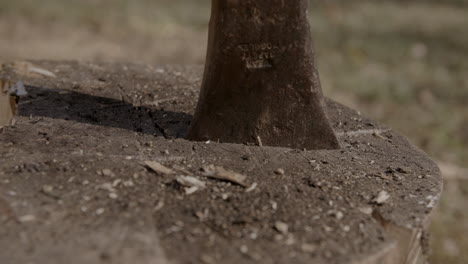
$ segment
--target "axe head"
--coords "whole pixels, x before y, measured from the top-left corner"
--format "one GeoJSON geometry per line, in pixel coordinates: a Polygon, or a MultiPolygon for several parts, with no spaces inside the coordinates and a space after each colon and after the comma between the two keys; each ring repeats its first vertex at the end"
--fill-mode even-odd
{"type": "Polygon", "coordinates": [[[203,83],[196,112],[187,137],[192,140],[209,140],[230,143],[263,143],[263,145],[306,149],[339,149],[339,143],[331,127],[324,108],[324,101],[315,61],[308,17],[308,0],[213,0],[209,34],[208,49],[203,83]]]}

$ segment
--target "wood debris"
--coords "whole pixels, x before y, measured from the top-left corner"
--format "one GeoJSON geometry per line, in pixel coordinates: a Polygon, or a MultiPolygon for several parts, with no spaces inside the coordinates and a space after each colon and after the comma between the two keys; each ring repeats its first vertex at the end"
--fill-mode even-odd
{"type": "Polygon", "coordinates": [[[159,163],[155,161],[146,161],[145,164],[147,167],[156,173],[165,175],[169,175],[174,174],[174,171],[171,169],[166,167],[159,163]]]}
{"type": "Polygon", "coordinates": [[[380,205],[385,203],[390,197],[390,196],[388,192],[383,190],[384,191],[380,191],[376,198],[374,200],[375,203],[380,205]]]}
{"type": "Polygon", "coordinates": [[[197,211],[195,214],[196,217],[201,221],[202,221],[206,220],[209,216],[209,211],[206,207],[203,211],[197,211]]]}
{"type": "Polygon", "coordinates": [[[185,193],[186,195],[190,195],[198,191],[199,189],[199,187],[193,186],[191,187],[186,187],[185,189],[185,193]]]}
{"type": "Polygon", "coordinates": [[[317,245],[308,243],[305,243],[301,245],[301,250],[306,253],[312,253],[316,252],[317,248],[317,245]]]}
{"type": "Polygon", "coordinates": [[[259,147],[263,147],[263,144],[260,136],[258,136],[256,137],[257,143],[257,144],[259,147]]]}
{"type": "Polygon", "coordinates": [[[206,183],[192,176],[178,176],[176,180],[177,180],[177,182],[186,187],[197,187],[201,189],[204,188],[206,188],[206,183]]]}
{"type": "Polygon", "coordinates": [[[385,136],[380,133],[381,132],[375,131],[372,135],[379,138],[389,142],[392,142],[392,140],[385,136]]]}
{"type": "Polygon", "coordinates": [[[103,176],[110,177],[115,177],[115,174],[109,169],[104,169],[99,172],[97,173],[103,176]]]}
{"type": "Polygon", "coordinates": [[[227,170],[222,167],[211,165],[204,168],[203,169],[204,172],[203,175],[212,178],[229,181],[233,183],[235,183],[244,187],[248,187],[248,186],[245,181],[247,177],[245,175],[231,171],[227,170]]]}
{"type": "Polygon", "coordinates": [[[242,245],[239,249],[242,254],[248,254],[248,250],[249,251],[247,246],[246,245],[242,245]]]}
{"type": "Polygon", "coordinates": [[[279,175],[285,175],[285,170],[281,168],[279,168],[273,172],[276,174],[279,175]]]}
{"type": "Polygon", "coordinates": [[[192,176],[178,176],[176,180],[178,183],[185,187],[185,191],[186,195],[189,195],[194,193],[201,189],[207,188],[206,187],[206,183],[192,176]]]}
{"type": "Polygon", "coordinates": [[[258,185],[257,183],[253,183],[252,185],[245,190],[246,193],[254,191],[257,187],[258,185]]]}
{"type": "Polygon", "coordinates": [[[0,80],[0,127],[11,125],[12,120],[15,115],[17,106],[17,103],[14,97],[10,95],[10,93],[11,83],[7,81],[3,80],[0,80]]]}
{"type": "Polygon", "coordinates": [[[191,172],[182,167],[174,166],[173,169],[182,174],[186,175],[190,175],[191,173],[191,172]]]}
{"type": "Polygon", "coordinates": [[[47,196],[48,196],[55,199],[60,199],[60,198],[55,192],[55,188],[53,186],[49,185],[43,185],[40,191],[47,196]]]}
{"type": "Polygon", "coordinates": [[[363,207],[359,208],[359,211],[363,213],[364,214],[368,215],[372,215],[373,211],[373,208],[371,207],[363,207]]]}
{"type": "Polygon", "coordinates": [[[122,180],[121,179],[117,179],[112,182],[112,187],[117,187],[121,184],[122,180]]]}
{"type": "Polygon", "coordinates": [[[339,220],[343,219],[344,215],[343,212],[334,210],[330,210],[330,211],[326,213],[331,216],[337,218],[335,219],[339,220]]]}
{"type": "Polygon", "coordinates": [[[104,190],[109,192],[108,195],[109,198],[114,200],[118,198],[117,190],[113,187],[116,187],[111,183],[105,183],[96,187],[96,189],[104,190]]]}
{"type": "Polygon", "coordinates": [[[277,221],[274,226],[275,229],[280,233],[284,235],[286,235],[289,231],[289,227],[286,223],[279,221],[277,221]]]}
{"type": "Polygon", "coordinates": [[[426,197],[426,200],[429,200],[429,203],[427,204],[427,208],[432,208],[436,207],[437,204],[440,198],[437,194],[437,196],[430,195],[426,197]]]}
{"type": "Polygon", "coordinates": [[[33,75],[35,74],[45,76],[45,77],[56,78],[56,75],[52,72],[48,70],[34,65],[30,62],[20,61],[16,61],[11,64],[6,66],[11,66],[13,71],[18,74],[21,75],[33,75]]]}
{"type": "Polygon", "coordinates": [[[111,193],[115,193],[117,190],[113,187],[112,183],[104,183],[96,187],[96,189],[104,190],[109,192],[111,193]]]}
{"type": "Polygon", "coordinates": [[[278,209],[278,203],[274,201],[270,201],[271,206],[274,212],[275,211],[278,209]]]}
{"type": "Polygon", "coordinates": [[[48,185],[44,185],[41,190],[43,193],[48,194],[52,194],[54,189],[53,186],[48,185]]]}
{"type": "Polygon", "coordinates": [[[127,180],[129,181],[124,181],[123,184],[124,187],[134,187],[135,185],[135,183],[131,180],[127,180]]]}
{"type": "Polygon", "coordinates": [[[18,218],[19,223],[20,222],[23,223],[36,221],[36,217],[33,215],[25,215],[18,218]]]}
{"type": "Polygon", "coordinates": [[[45,76],[53,78],[56,78],[56,75],[52,72],[42,68],[32,66],[28,68],[30,73],[34,73],[45,76]]]}
{"type": "Polygon", "coordinates": [[[155,213],[156,212],[160,210],[164,207],[165,204],[163,200],[159,200],[157,204],[154,209],[155,213]]]}

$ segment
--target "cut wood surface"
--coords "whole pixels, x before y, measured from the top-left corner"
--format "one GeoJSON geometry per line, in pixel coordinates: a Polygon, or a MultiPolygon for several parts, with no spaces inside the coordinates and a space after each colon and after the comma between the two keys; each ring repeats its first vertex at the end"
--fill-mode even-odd
{"type": "Polygon", "coordinates": [[[10,90],[11,83],[5,80],[0,80],[0,129],[3,127],[11,124],[14,116],[15,114],[16,106],[16,102],[15,102],[13,97],[8,94],[9,88],[10,90]]]}
{"type": "Polygon", "coordinates": [[[427,254],[427,227],[442,190],[442,181],[438,167],[421,151],[391,129],[367,119],[357,112],[327,99],[327,113],[343,147],[339,150],[311,151],[285,148],[211,142],[193,142],[184,139],[195,108],[201,80],[202,67],[36,61],[31,64],[56,76],[23,74],[6,65],[0,78],[25,82],[29,95],[21,99],[15,124],[0,131],[0,263],[182,263],[409,263],[425,263],[427,254]],[[205,173],[211,166],[222,168],[231,176],[214,178],[205,173]],[[244,186],[234,183],[229,179],[233,175],[242,180],[244,186]]]}

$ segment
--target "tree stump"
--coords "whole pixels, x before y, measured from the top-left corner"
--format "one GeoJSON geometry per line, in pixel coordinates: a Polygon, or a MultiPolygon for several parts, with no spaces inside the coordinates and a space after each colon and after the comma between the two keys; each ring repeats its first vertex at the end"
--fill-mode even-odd
{"type": "Polygon", "coordinates": [[[191,121],[202,76],[202,68],[196,67],[82,63],[76,62],[33,62],[38,66],[55,73],[57,78],[16,72],[12,65],[3,65],[2,78],[26,82],[29,95],[21,99],[14,125],[0,130],[0,263],[320,263],[425,263],[427,254],[427,226],[442,189],[442,180],[437,166],[422,152],[392,129],[368,119],[357,112],[330,100],[326,100],[326,111],[342,147],[338,150],[308,150],[210,142],[194,142],[183,139],[191,121]]]}

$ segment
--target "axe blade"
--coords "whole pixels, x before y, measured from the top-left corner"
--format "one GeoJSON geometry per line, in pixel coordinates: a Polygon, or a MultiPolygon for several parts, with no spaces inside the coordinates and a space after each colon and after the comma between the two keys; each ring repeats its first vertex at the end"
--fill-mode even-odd
{"type": "Polygon", "coordinates": [[[339,144],[327,117],[312,45],[312,38],[308,18],[309,0],[213,0],[206,62],[203,82],[198,104],[188,135],[191,140],[209,140],[230,143],[256,143],[261,141],[263,145],[307,149],[339,149],[339,144]]]}

